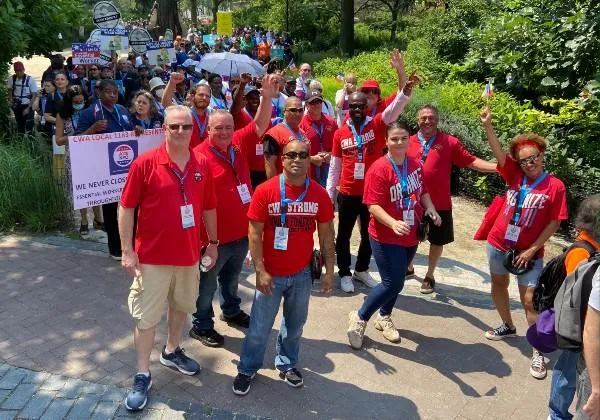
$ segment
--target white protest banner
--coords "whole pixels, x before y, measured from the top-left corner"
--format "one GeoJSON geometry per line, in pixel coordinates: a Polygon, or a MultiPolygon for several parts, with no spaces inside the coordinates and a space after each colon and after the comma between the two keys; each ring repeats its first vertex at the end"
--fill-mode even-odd
{"type": "Polygon", "coordinates": [[[148,58],[150,65],[162,65],[171,63],[176,61],[174,45],[173,41],[158,41],[156,42],[148,42],[146,45],[146,54],[148,58]]]}
{"type": "Polygon", "coordinates": [[[101,48],[103,51],[107,51],[128,50],[129,44],[128,31],[125,29],[110,28],[108,29],[101,29],[100,39],[101,41],[101,48]]]}
{"type": "Polygon", "coordinates": [[[100,47],[94,44],[90,44],[72,43],[72,62],[74,65],[85,64],[99,64],[100,58],[100,47]]]}
{"type": "Polygon", "coordinates": [[[130,44],[134,52],[138,54],[146,54],[146,43],[152,41],[152,38],[146,29],[140,28],[134,28],[130,33],[129,38],[130,44]]]}
{"type": "Polygon", "coordinates": [[[121,16],[119,11],[114,4],[108,1],[101,1],[96,3],[93,9],[93,21],[96,26],[100,28],[112,28],[116,27],[118,23],[121,16]]]}
{"type": "Polygon", "coordinates": [[[69,137],[69,150],[71,165],[74,208],[75,210],[113,202],[118,202],[132,161],[140,155],[161,145],[165,138],[164,129],[152,129],[137,137],[133,131],[69,137]]]}
{"type": "Polygon", "coordinates": [[[164,40],[171,40],[171,42],[174,38],[174,35],[172,30],[170,29],[166,29],[164,37],[164,40]]]}

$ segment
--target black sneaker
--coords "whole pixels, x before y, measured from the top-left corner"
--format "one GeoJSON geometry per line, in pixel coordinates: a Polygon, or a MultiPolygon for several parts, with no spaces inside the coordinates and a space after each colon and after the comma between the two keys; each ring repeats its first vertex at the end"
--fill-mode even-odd
{"type": "Polygon", "coordinates": [[[279,373],[279,377],[290,386],[296,388],[303,386],[303,379],[301,374],[299,370],[295,368],[293,368],[287,371],[279,373]]]}
{"type": "Polygon", "coordinates": [[[189,336],[199,341],[206,346],[211,347],[219,347],[223,346],[224,342],[224,337],[218,333],[214,329],[200,330],[192,327],[189,332],[189,336]]]}
{"type": "Polygon", "coordinates": [[[249,328],[250,320],[250,316],[243,311],[240,311],[238,314],[232,317],[227,317],[222,314],[221,319],[231,326],[243,328],[249,328]]]}
{"type": "Polygon", "coordinates": [[[251,382],[255,377],[256,373],[250,376],[240,373],[239,372],[235,379],[232,387],[233,393],[237,395],[242,396],[246,395],[249,391],[251,386],[251,382]]]}
{"type": "Polygon", "coordinates": [[[160,363],[165,366],[174,368],[186,375],[191,376],[195,375],[200,372],[201,368],[199,364],[194,360],[185,355],[184,351],[181,347],[177,347],[177,349],[172,353],[168,355],[165,352],[167,346],[164,346],[160,356],[160,363]]]}
{"type": "Polygon", "coordinates": [[[508,337],[512,337],[516,336],[516,327],[510,328],[506,322],[496,328],[485,333],[485,337],[490,340],[498,341],[508,337]]]}
{"type": "Polygon", "coordinates": [[[89,235],[89,229],[87,224],[81,224],[80,229],[79,231],[81,236],[84,236],[89,235]]]}

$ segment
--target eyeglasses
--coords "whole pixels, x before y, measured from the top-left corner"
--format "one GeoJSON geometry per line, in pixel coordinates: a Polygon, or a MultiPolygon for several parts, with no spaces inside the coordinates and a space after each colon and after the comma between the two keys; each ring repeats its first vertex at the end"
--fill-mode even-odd
{"type": "Polygon", "coordinates": [[[192,129],[194,125],[190,124],[168,124],[168,128],[173,131],[178,131],[181,129],[185,131],[188,131],[192,129]]]}
{"type": "Polygon", "coordinates": [[[534,155],[532,155],[526,158],[520,159],[517,161],[519,165],[519,166],[524,167],[528,165],[528,164],[532,164],[536,163],[536,162],[541,155],[541,152],[534,155]]]}
{"type": "Polygon", "coordinates": [[[286,108],[286,112],[287,111],[294,113],[301,113],[305,110],[301,107],[297,108],[286,108]]]}
{"type": "Polygon", "coordinates": [[[358,103],[350,103],[349,105],[349,109],[364,109],[366,108],[366,104],[358,103]]]}
{"type": "Polygon", "coordinates": [[[298,158],[302,160],[306,159],[309,157],[309,153],[305,151],[299,152],[290,151],[290,152],[285,153],[283,156],[288,159],[292,160],[296,160],[298,158]]]}
{"type": "Polygon", "coordinates": [[[380,94],[380,90],[376,88],[363,88],[365,89],[361,89],[361,93],[362,92],[366,94],[373,94],[378,95],[380,94]]]}

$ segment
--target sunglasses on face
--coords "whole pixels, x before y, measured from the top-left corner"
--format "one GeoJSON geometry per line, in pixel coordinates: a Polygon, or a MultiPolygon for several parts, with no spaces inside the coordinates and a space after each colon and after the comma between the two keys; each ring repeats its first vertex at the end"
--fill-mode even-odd
{"type": "Polygon", "coordinates": [[[379,89],[373,88],[364,88],[366,89],[361,89],[361,93],[362,92],[366,94],[372,94],[379,95],[380,93],[379,89]]]}
{"type": "Polygon", "coordinates": [[[294,113],[301,113],[305,110],[301,107],[297,108],[287,108],[286,111],[294,113]]]}
{"type": "Polygon", "coordinates": [[[366,108],[366,105],[361,103],[353,103],[349,104],[349,109],[361,109],[361,110],[366,108]]]}
{"type": "Polygon", "coordinates": [[[309,157],[309,153],[305,151],[299,152],[290,151],[290,152],[285,153],[283,156],[288,159],[292,160],[296,160],[298,158],[302,160],[306,159],[309,157]]]}
{"type": "Polygon", "coordinates": [[[173,131],[179,131],[179,129],[181,129],[185,131],[188,131],[192,129],[194,125],[190,124],[168,124],[168,128],[173,131]]]}
{"type": "Polygon", "coordinates": [[[541,155],[541,153],[537,153],[539,154],[532,155],[526,158],[520,159],[518,161],[519,166],[524,167],[528,165],[528,164],[532,164],[536,163],[538,159],[541,155]]]}

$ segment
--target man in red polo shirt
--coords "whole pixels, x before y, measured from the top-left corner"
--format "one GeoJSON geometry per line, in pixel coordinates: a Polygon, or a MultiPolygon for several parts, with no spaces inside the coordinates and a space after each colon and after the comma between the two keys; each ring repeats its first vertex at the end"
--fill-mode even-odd
{"type": "Polygon", "coordinates": [[[239,277],[248,251],[248,220],[247,215],[252,192],[250,172],[245,157],[244,149],[254,148],[270,122],[271,110],[271,98],[277,93],[277,85],[268,75],[262,82],[262,101],[256,112],[256,120],[239,130],[234,130],[234,119],[227,110],[215,110],[211,115],[209,121],[209,136],[207,140],[195,148],[194,152],[203,154],[208,159],[214,180],[217,200],[217,212],[218,220],[217,235],[220,240],[218,247],[219,255],[216,264],[211,270],[201,273],[199,294],[196,303],[196,310],[193,316],[193,326],[189,332],[191,337],[210,347],[218,347],[223,345],[225,338],[214,329],[212,301],[219,282],[223,319],[230,325],[247,328],[249,324],[249,316],[240,309],[241,300],[237,294],[239,277]]]}
{"type": "Polygon", "coordinates": [[[250,326],[242,347],[238,372],[233,385],[233,392],[237,395],[245,395],[249,392],[251,381],[262,366],[265,352],[271,330],[283,297],[283,319],[277,340],[277,352],[275,364],[281,378],[289,385],[296,388],[303,385],[303,378],[296,366],[298,359],[301,334],[307,318],[312,279],[310,268],[314,244],[313,234],[317,227],[326,269],[321,290],[325,293],[331,292],[334,264],[333,223],[333,210],[326,192],[321,186],[306,175],[309,165],[309,145],[299,140],[292,140],[283,147],[283,174],[272,178],[259,186],[254,193],[248,214],[250,225],[249,232],[250,250],[256,269],[256,288],[252,308],[250,326]]]}
{"type": "MultiPolygon", "coordinates": [[[[417,113],[419,132],[415,135],[411,136],[408,154],[419,156],[423,165],[423,175],[433,203],[442,220],[441,226],[437,226],[429,220],[428,238],[430,245],[428,264],[428,269],[420,289],[421,293],[428,294],[433,292],[435,284],[434,272],[443,251],[443,246],[454,241],[451,193],[450,186],[452,165],[462,168],[467,167],[481,172],[488,173],[496,172],[496,163],[488,162],[473,156],[457,138],[442,132],[438,130],[439,112],[434,105],[422,105],[417,113]]],[[[412,261],[408,268],[406,276],[414,276],[414,269],[412,261]]]]}
{"type": "Polygon", "coordinates": [[[323,114],[322,110],[323,98],[320,91],[315,90],[310,92],[306,101],[307,113],[302,119],[300,123],[300,128],[306,133],[311,145],[311,177],[319,182],[321,186],[325,187],[328,173],[334,135],[337,130],[337,124],[331,119],[323,114]]]}
{"type": "MultiPolygon", "coordinates": [[[[209,115],[212,110],[209,106],[212,93],[209,85],[199,84],[190,89],[190,92],[193,96],[193,103],[191,110],[193,121],[193,127],[191,135],[190,148],[194,148],[206,139],[208,136],[207,128],[209,115]]],[[[169,81],[166,86],[161,103],[166,107],[172,105],[172,97],[176,89],[177,84],[184,81],[185,75],[177,72],[172,72],[169,81]]]]}
{"type": "Polygon", "coordinates": [[[332,201],[334,201],[337,187],[339,183],[338,206],[338,225],[336,241],[336,251],[341,287],[343,291],[350,293],[354,292],[353,278],[363,283],[368,287],[373,287],[378,284],[370,275],[368,271],[371,255],[368,228],[370,216],[366,205],[362,203],[365,176],[372,163],[384,154],[386,131],[386,125],[397,119],[408,101],[414,84],[418,81],[411,79],[382,113],[376,113],[375,117],[370,117],[367,113],[367,96],[361,92],[354,92],[349,99],[349,120],[335,133],[330,168],[327,183],[327,191],[332,201]],[[357,218],[359,218],[361,238],[353,276],[350,270],[351,259],[350,240],[357,218]]]}
{"type": "Polygon", "coordinates": [[[119,212],[119,227],[122,250],[122,267],[134,278],[128,301],[129,310],[135,322],[135,339],[138,372],[135,376],[133,388],[124,402],[129,410],[140,410],[146,405],[148,392],[151,386],[149,363],[156,327],[168,302],[168,338],[160,356],[161,364],[174,368],[187,375],[196,375],[200,370],[199,364],[187,356],[179,346],[182,329],[188,314],[195,312],[195,301],[198,290],[200,250],[200,231],[203,221],[210,240],[203,261],[209,270],[218,258],[216,202],[212,175],[209,164],[204,156],[192,154],[189,147],[192,124],[192,117],[189,108],[182,106],[172,106],[167,109],[164,124],[167,139],[163,145],[138,157],[132,164],[122,194],[119,212]],[[135,249],[132,249],[134,214],[138,207],[135,249]]]}

